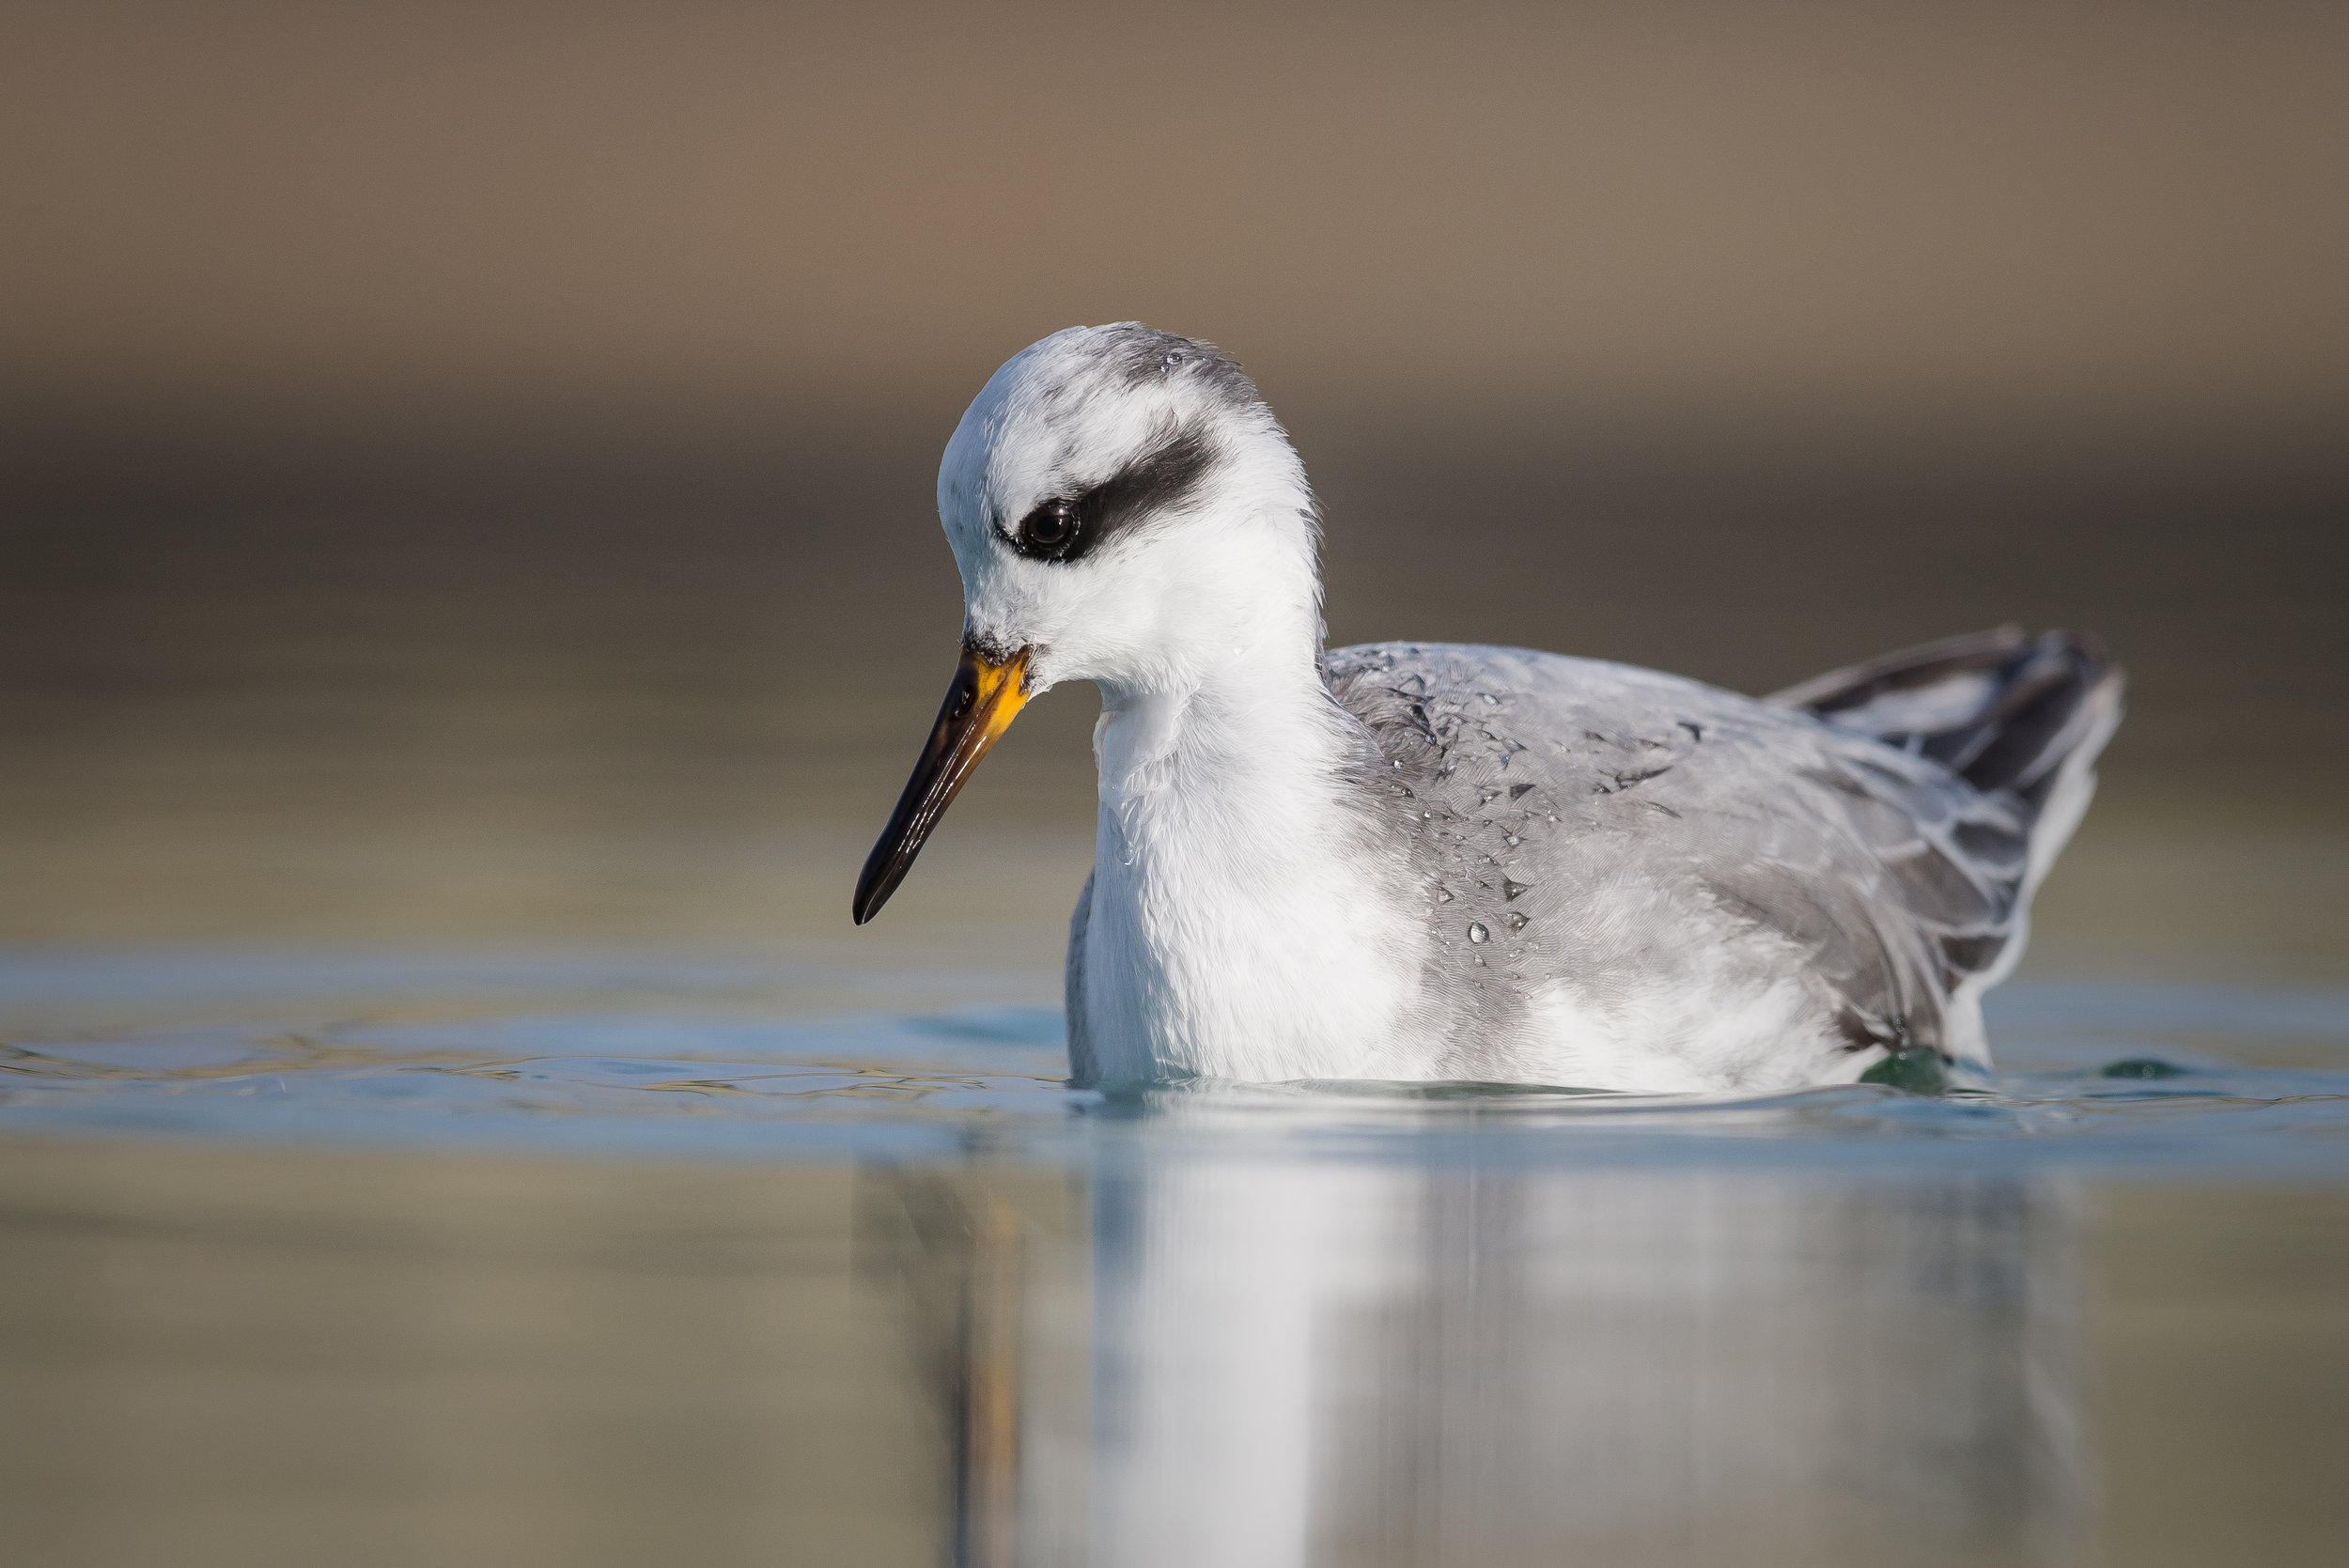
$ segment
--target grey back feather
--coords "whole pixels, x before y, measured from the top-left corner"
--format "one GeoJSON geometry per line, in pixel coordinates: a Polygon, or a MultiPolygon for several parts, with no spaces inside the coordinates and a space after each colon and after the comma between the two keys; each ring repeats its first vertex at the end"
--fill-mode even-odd
{"type": "Polygon", "coordinates": [[[1392,828],[1408,837],[1440,995],[1461,1010],[1459,1077],[1507,1077],[1509,1062],[1476,1060],[1543,982],[1565,977],[1602,990],[1617,976],[1669,976],[1675,963],[1784,965],[1790,949],[1824,993],[1850,1048],[1946,1047],[1953,988],[1998,965],[2019,934],[2038,791],[2063,757],[2045,649],[2004,630],[1862,666],[1763,702],[1655,672],[1518,649],[1393,643],[1335,650],[1326,658],[1331,694],[1365,726],[1377,753],[1361,788],[1392,828]],[[1980,788],[1963,768],[2007,781],[1980,788]]]}

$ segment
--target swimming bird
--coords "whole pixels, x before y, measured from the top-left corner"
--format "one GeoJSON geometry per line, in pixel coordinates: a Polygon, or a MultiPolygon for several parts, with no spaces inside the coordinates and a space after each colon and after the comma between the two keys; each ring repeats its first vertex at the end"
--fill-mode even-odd
{"type": "Polygon", "coordinates": [[[1513,647],[1394,642],[1324,650],[1317,511],[1299,457],[1247,374],[1215,346],[1128,322],[1058,332],[1012,357],[984,386],[947,444],[938,481],[938,510],[965,586],[962,658],[928,741],[854,892],[858,924],[879,912],[963,783],[1025,705],[1059,683],[1089,679],[1099,689],[1096,859],[1071,919],[1065,987],[1072,1081],[1115,1085],[1185,1079],[1472,1080],[1652,1092],[1751,1092],[1853,1080],[1885,1064],[1987,1063],[1981,999],[2020,958],[2031,895],[2089,803],[2094,758],[2119,721],[2123,674],[2087,637],[2003,628],[1894,653],[1758,699],[1649,670],[1513,647]]]}

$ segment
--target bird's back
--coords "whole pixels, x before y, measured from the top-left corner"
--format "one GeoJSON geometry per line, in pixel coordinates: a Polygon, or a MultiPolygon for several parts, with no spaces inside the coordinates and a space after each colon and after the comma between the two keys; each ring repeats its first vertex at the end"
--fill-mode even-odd
{"type": "Polygon", "coordinates": [[[1854,1077],[1889,1052],[1983,1057],[1978,996],[2018,957],[2030,892],[2085,803],[2091,761],[2117,717],[2118,675],[2076,643],[2023,644],[2017,634],[1995,633],[1876,661],[1761,701],[1652,671],[1511,648],[1389,643],[1334,650],[1326,660],[1332,695],[1369,730],[1378,758],[1360,790],[1392,831],[1405,838],[1426,924],[1426,1037],[1444,1042],[1439,1076],[1651,1088],[1764,1088],[1854,1077]]]}

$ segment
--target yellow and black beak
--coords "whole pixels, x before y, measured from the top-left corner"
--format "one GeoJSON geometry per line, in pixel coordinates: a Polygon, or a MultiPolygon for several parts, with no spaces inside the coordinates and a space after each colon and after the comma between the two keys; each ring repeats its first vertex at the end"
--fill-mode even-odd
{"type": "Polygon", "coordinates": [[[983,757],[1011,723],[1027,700],[1024,684],[1030,650],[1023,649],[1000,664],[967,650],[963,655],[930,737],[888,824],[865,863],[856,888],[852,911],[857,925],[869,922],[899,885],[935,826],[983,757]]]}

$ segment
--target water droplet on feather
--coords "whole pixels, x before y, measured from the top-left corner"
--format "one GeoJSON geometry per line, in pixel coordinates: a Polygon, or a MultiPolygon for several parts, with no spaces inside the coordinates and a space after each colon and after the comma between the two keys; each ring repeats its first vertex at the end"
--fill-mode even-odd
{"type": "Polygon", "coordinates": [[[1480,922],[1472,922],[1468,925],[1467,935],[1471,943],[1481,944],[1488,941],[1490,934],[1488,928],[1480,922]]]}
{"type": "Polygon", "coordinates": [[[1504,878],[1502,885],[1502,890],[1505,899],[1514,901],[1530,890],[1531,885],[1504,878]]]}

